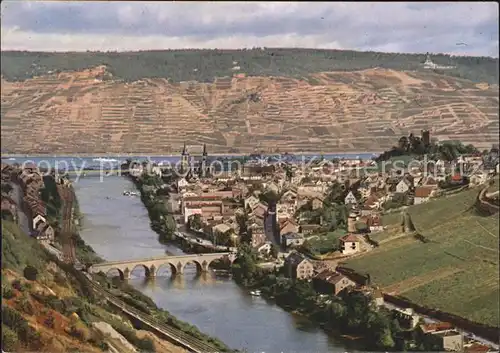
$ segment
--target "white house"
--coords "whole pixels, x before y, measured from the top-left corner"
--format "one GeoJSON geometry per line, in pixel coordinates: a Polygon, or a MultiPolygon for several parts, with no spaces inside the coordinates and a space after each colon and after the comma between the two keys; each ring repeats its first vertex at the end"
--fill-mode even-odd
{"type": "Polygon", "coordinates": [[[185,207],[184,208],[184,223],[187,224],[190,216],[198,214],[201,216],[202,214],[202,209],[198,207],[192,208],[187,206],[185,207]]]}
{"type": "Polygon", "coordinates": [[[396,186],[396,193],[404,193],[408,192],[410,188],[406,179],[402,179],[396,186]]]}
{"type": "Polygon", "coordinates": [[[349,234],[339,239],[342,254],[347,255],[353,254],[358,252],[361,250],[360,245],[360,241],[358,237],[353,234],[349,234]]]}
{"type": "Polygon", "coordinates": [[[269,255],[270,251],[271,251],[272,243],[270,242],[266,242],[262,244],[256,246],[255,249],[259,254],[264,256],[269,255]]]}
{"type": "Polygon", "coordinates": [[[260,200],[256,197],[253,195],[252,195],[245,199],[244,204],[245,204],[245,208],[249,208],[252,210],[259,204],[260,200]]]}
{"type": "Polygon", "coordinates": [[[182,189],[186,188],[189,184],[185,178],[180,178],[177,183],[178,189],[182,189]]]}
{"type": "Polygon", "coordinates": [[[39,214],[33,218],[33,229],[37,229],[38,225],[41,223],[45,224],[46,223],[46,218],[39,214]]]}
{"type": "Polygon", "coordinates": [[[142,164],[136,164],[131,168],[129,169],[129,173],[134,177],[138,177],[142,175],[144,170],[144,168],[142,164]]]}
{"type": "Polygon", "coordinates": [[[353,191],[349,191],[345,198],[345,204],[348,205],[355,204],[357,203],[357,199],[356,198],[352,192],[353,191]]]}
{"type": "Polygon", "coordinates": [[[160,167],[158,166],[152,166],[151,171],[151,173],[156,175],[160,177],[162,176],[162,172],[160,167]]]}

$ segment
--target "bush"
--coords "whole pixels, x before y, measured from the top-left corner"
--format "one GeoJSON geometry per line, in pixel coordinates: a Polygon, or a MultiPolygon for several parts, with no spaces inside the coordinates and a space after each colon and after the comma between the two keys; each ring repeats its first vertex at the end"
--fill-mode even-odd
{"type": "Polygon", "coordinates": [[[82,341],[88,341],[91,337],[89,330],[85,327],[83,323],[79,322],[75,323],[76,324],[71,325],[68,331],[69,334],[74,337],[82,341]]]}
{"type": "Polygon", "coordinates": [[[11,285],[9,284],[4,285],[6,286],[2,286],[2,297],[6,299],[10,299],[14,297],[15,294],[13,290],[11,285]]]}
{"type": "Polygon", "coordinates": [[[28,297],[25,295],[23,295],[23,296],[16,300],[16,307],[22,311],[23,312],[30,316],[34,314],[34,310],[33,306],[30,302],[28,297]]]}
{"type": "Polygon", "coordinates": [[[39,347],[40,341],[40,337],[39,333],[34,330],[22,316],[18,311],[10,307],[6,306],[2,306],[2,324],[4,324],[10,328],[17,333],[20,340],[26,343],[29,343],[30,347],[35,348],[39,347]]]}
{"type": "Polygon", "coordinates": [[[54,276],[54,282],[57,284],[61,286],[66,286],[66,279],[63,275],[58,272],[56,272],[54,276]]]}
{"type": "Polygon", "coordinates": [[[26,321],[18,311],[10,307],[2,305],[2,323],[9,327],[15,331],[20,327],[27,323],[26,321]]]}
{"type": "Polygon", "coordinates": [[[26,289],[26,285],[22,284],[20,280],[17,279],[12,282],[12,287],[17,290],[21,292],[22,292],[26,289]]]}
{"type": "Polygon", "coordinates": [[[1,325],[2,331],[2,351],[9,352],[11,352],[16,351],[18,343],[18,337],[17,333],[5,325],[3,324],[1,325]]]}
{"type": "Polygon", "coordinates": [[[38,271],[36,268],[30,265],[29,265],[27,266],[26,266],[23,272],[24,277],[28,280],[33,281],[34,281],[37,279],[38,271]]]}
{"type": "Polygon", "coordinates": [[[144,352],[156,352],[156,349],[153,341],[149,338],[148,337],[144,337],[144,338],[138,340],[138,341],[136,344],[137,348],[144,352]]]}

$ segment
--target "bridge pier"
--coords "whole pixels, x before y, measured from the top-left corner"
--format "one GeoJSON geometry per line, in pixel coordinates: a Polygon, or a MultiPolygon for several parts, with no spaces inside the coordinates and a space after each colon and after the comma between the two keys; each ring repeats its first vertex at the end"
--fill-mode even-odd
{"type": "Polygon", "coordinates": [[[184,264],[183,264],[180,262],[179,261],[176,267],[176,271],[175,275],[182,275],[184,270],[184,264]]]}
{"type": "Polygon", "coordinates": [[[127,268],[123,271],[123,274],[124,280],[129,280],[130,278],[131,271],[127,268]]]}
{"type": "Polygon", "coordinates": [[[157,270],[155,266],[156,265],[152,265],[149,269],[148,273],[146,274],[149,279],[155,279],[157,274],[157,270]]]}

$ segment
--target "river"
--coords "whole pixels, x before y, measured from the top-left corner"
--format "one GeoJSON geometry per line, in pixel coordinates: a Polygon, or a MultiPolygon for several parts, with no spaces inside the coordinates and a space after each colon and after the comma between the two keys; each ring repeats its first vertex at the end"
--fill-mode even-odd
{"type": "MultiPolygon", "coordinates": [[[[198,327],[201,331],[218,338],[232,348],[245,349],[249,352],[344,352],[346,345],[330,337],[314,324],[304,318],[295,316],[268,302],[261,298],[251,296],[229,279],[217,278],[211,273],[198,277],[194,268],[186,270],[185,275],[172,278],[167,270],[153,281],[145,281],[140,269],[133,271],[130,284],[153,299],[158,306],[167,310],[178,318],[198,327]]],[[[160,256],[166,253],[182,254],[181,250],[174,246],[159,244],[157,235],[150,229],[148,214],[139,197],[128,197],[122,195],[123,190],[133,190],[133,183],[123,178],[111,175],[100,182],[99,177],[84,177],[74,184],[81,211],[84,215],[82,237],[98,254],[107,260],[119,260],[160,256]]]]}

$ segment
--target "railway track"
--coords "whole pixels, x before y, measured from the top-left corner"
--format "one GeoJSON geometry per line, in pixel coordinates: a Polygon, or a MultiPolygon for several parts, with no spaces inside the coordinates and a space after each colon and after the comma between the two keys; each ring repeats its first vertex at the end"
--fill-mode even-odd
{"type": "Polygon", "coordinates": [[[215,353],[220,351],[211,345],[201,340],[191,336],[176,328],[171,327],[159,321],[153,317],[138,310],[126,304],[118,298],[110,293],[92,280],[87,278],[90,286],[105,299],[111,304],[118,308],[123,312],[139,320],[153,329],[169,338],[191,352],[196,353],[215,353]]]}

